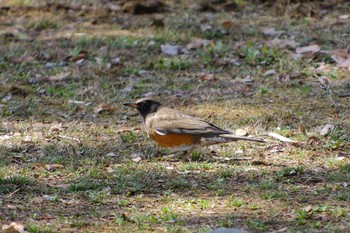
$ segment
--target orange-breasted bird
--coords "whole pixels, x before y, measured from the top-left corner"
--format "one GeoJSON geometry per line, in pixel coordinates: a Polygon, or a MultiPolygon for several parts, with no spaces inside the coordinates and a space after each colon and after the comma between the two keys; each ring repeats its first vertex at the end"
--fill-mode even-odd
{"type": "Polygon", "coordinates": [[[158,101],[148,98],[143,98],[131,103],[124,103],[124,105],[135,108],[138,110],[143,117],[146,130],[150,138],[157,144],[162,147],[175,151],[186,151],[191,150],[197,147],[242,140],[260,142],[264,142],[266,141],[254,138],[233,135],[232,132],[222,129],[209,122],[184,114],[178,111],[164,106],[158,101]]]}

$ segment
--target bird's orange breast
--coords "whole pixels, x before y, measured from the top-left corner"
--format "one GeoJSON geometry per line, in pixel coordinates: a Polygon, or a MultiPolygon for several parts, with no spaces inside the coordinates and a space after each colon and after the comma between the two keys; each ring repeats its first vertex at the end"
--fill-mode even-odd
{"type": "Polygon", "coordinates": [[[197,141],[196,137],[193,136],[195,135],[185,134],[170,134],[162,135],[155,133],[157,132],[153,132],[149,134],[150,138],[158,144],[159,146],[168,148],[172,148],[182,146],[189,146],[194,144],[198,142],[197,141]]]}

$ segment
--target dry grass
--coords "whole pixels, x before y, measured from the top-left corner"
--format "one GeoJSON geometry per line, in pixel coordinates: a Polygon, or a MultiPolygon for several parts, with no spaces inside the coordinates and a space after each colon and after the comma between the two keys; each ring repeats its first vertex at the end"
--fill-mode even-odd
{"type": "Polygon", "coordinates": [[[44,1],[31,1],[18,5],[18,1],[11,1],[8,8],[0,8],[0,51],[2,55],[0,59],[0,223],[5,224],[14,221],[24,224],[30,232],[203,232],[220,227],[238,227],[254,232],[271,232],[281,229],[285,232],[346,232],[350,230],[350,175],[349,144],[350,138],[349,97],[338,97],[350,92],[349,70],[337,68],[329,57],[310,56],[295,60],[291,58],[292,49],[266,49],[263,45],[270,39],[262,34],[263,28],[268,27],[284,30],[287,36],[293,36],[300,45],[317,44],[323,49],[342,49],[350,43],[346,24],[339,20],[343,8],[336,6],[320,17],[321,7],[314,16],[295,15],[291,9],[282,17],[278,16],[278,8],[254,7],[241,1],[240,10],[232,12],[201,12],[192,4],[168,2],[170,11],[156,15],[136,15],[110,10],[112,2],[102,5],[96,2],[71,4],[68,0],[48,7],[44,1]],[[268,144],[232,143],[199,150],[185,158],[166,159],[161,156],[170,152],[154,147],[140,126],[141,118],[122,106],[121,102],[138,98],[146,95],[160,99],[166,104],[187,113],[201,117],[228,129],[242,128],[254,135],[264,135],[271,130],[299,142],[294,144],[285,144],[268,139],[268,144]],[[185,46],[195,37],[211,39],[211,43],[206,47],[171,57],[161,53],[161,45],[167,43],[185,46]],[[331,132],[322,136],[319,132],[326,123],[336,126],[331,132]],[[217,65],[224,58],[235,58],[239,64],[217,65]],[[217,76],[213,80],[200,80],[203,72],[217,76]],[[164,26],[154,26],[155,17],[159,17],[164,26]],[[264,75],[268,70],[275,70],[275,75],[264,75]],[[317,67],[326,66],[321,72],[317,67]],[[201,30],[209,25],[211,29],[201,30]]]}

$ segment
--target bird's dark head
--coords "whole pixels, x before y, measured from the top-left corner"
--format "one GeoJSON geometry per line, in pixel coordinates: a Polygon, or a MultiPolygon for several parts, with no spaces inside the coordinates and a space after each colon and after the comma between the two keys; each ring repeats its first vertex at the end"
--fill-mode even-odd
{"type": "Polygon", "coordinates": [[[147,98],[143,98],[131,103],[124,103],[123,105],[135,108],[139,111],[144,118],[149,114],[152,113],[156,112],[161,105],[161,103],[153,99],[147,98]]]}

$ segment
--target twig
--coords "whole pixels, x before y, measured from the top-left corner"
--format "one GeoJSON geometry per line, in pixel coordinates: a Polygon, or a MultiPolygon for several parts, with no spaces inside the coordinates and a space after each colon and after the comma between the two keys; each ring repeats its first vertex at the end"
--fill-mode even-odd
{"type": "Polygon", "coordinates": [[[21,188],[19,188],[7,195],[7,197],[10,197],[14,194],[18,192],[21,188]]]}
{"type": "Polygon", "coordinates": [[[270,132],[269,131],[268,136],[270,136],[279,140],[283,142],[292,142],[290,143],[296,142],[292,140],[276,133],[270,132]]]}

